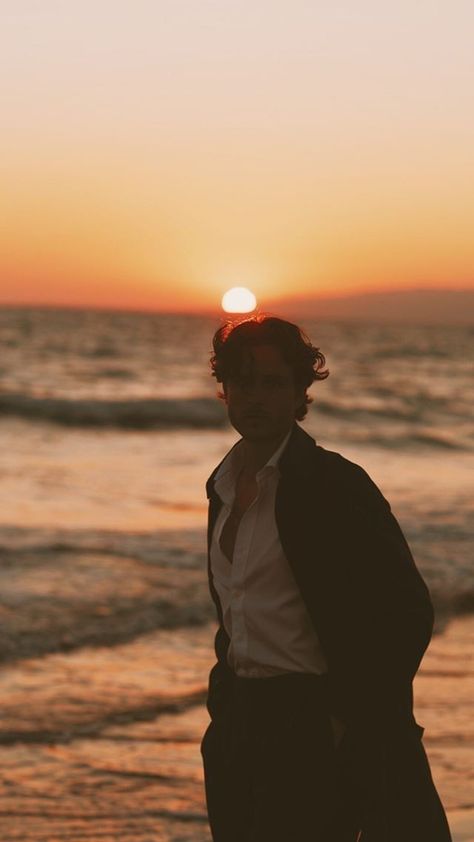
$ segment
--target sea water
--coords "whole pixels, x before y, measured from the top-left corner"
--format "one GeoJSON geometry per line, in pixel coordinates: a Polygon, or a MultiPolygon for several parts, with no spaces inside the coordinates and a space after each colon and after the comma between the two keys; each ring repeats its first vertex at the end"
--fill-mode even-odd
{"type": "MultiPolygon", "coordinates": [[[[230,427],[209,368],[212,336],[221,323],[221,317],[56,309],[6,308],[0,311],[0,433],[2,445],[0,497],[0,601],[3,707],[0,737],[12,780],[3,795],[11,821],[5,839],[48,839],[52,820],[59,838],[94,839],[91,819],[100,785],[110,794],[109,812],[100,807],[101,839],[185,839],[189,822],[189,839],[207,839],[202,794],[202,775],[196,742],[206,720],[203,706],[208,668],[213,662],[214,610],[207,591],[205,550],[206,500],[204,487],[208,474],[238,437],[230,427]],[[76,837],[68,836],[75,815],[76,837]]],[[[472,536],[474,449],[472,354],[474,327],[310,321],[299,322],[326,356],[330,377],[310,389],[313,400],[302,426],[322,445],[363,466],[387,498],[407,538],[435,603],[437,633],[473,611],[472,536]]],[[[445,791],[461,793],[463,761],[445,791]]],[[[451,808],[466,806],[466,795],[449,795],[451,808]]],[[[448,684],[438,682],[427,694],[437,699],[448,684]]],[[[445,655],[437,653],[435,672],[446,671],[445,655]]],[[[442,720],[435,735],[442,742],[450,728],[442,720]]],[[[465,706],[458,714],[457,740],[461,739],[465,706]]],[[[446,699],[433,707],[446,711],[446,699]]]]}

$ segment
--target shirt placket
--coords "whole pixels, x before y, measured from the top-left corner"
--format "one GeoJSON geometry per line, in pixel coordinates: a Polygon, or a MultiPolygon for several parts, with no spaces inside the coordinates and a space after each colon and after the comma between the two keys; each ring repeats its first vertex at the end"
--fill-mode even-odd
{"type": "Polygon", "coordinates": [[[232,591],[231,608],[233,630],[236,629],[236,640],[237,646],[234,650],[238,664],[250,675],[253,665],[248,628],[245,599],[247,581],[252,562],[252,548],[257,522],[262,490],[260,479],[257,477],[258,492],[256,497],[243,516],[237,532],[234,549],[234,555],[231,574],[232,591]]]}

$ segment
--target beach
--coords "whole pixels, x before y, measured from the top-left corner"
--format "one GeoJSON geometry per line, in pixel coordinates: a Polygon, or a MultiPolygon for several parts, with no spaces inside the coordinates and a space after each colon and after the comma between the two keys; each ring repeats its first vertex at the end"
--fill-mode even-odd
{"type": "MultiPolygon", "coordinates": [[[[205,550],[206,498],[203,484],[235,438],[208,372],[210,341],[216,319],[149,314],[7,308],[0,310],[0,429],[3,444],[0,495],[0,658],[1,842],[123,842],[208,842],[199,742],[209,720],[204,705],[209,670],[214,661],[215,612],[208,593],[205,550]]],[[[473,693],[474,591],[472,585],[472,481],[474,474],[474,437],[468,350],[472,343],[472,330],[308,322],[308,332],[327,354],[331,377],[316,390],[304,427],[319,443],[364,466],[390,502],[430,590],[436,613],[435,633],[415,681],[415,716],[425,730],[423,740],[456,842],[474,840],[473,749],[473,693]]]]}
{"type": "MultiPolygon", "coordinates": [[[[79,842],[133,842],[210,842],[205,813],[200,740],[209,720],[204,704],[208,670],[213,664],[212,644],[215,627],[213,618],[205,619],[205,602],[199,624],[184,627],[148,630],[141,614],[135,610],[135,625],[129,621],[127,639],[117,640],[116,626],[103,594],[116,591],[116,616],[132,616],[132,600],[141,605],[140,594],[153,592],[148,567],[125,557],[107,558],[92,554],[74,558],[65,554],[60,560],[63,569],[80,568],[83,586],[87,579],[102,582],[102,588],[78,590],[78,580],[60,592],[56,580],[58,566],[43,554],[31,555],[16,588],[15,616],[3,618],[17,640],[23,635],[23,657],[5,664],[0,680],[2,703],[0,750],[2,773],[0,788],[1,841],[52,842],[75,839],[79,842]],[[51,640],[60,625],[63,630],[55,652],[27,658],[27,631],[40,628],[44,636],[49,621],[51,640]],[[47,597],[51,587],[57,600],[76,609],[67,612],[67,624],[60,608],[41,616],[39,597],[47,597]],[[123,581],[127,582],[127,603],[121,603],[118,592],[123,581]],[[18,615],[22,616],[22,629],[18,628],[18,615]]],[[[457,616],[433,639],[415,681],[415,717],[426,730],[423,739],[437,787],[448,814],[455,842],[474,840],[474,810],[472,804],[472,758],[474,678],[474,616],[457,616]]],[[[195,578],[193,589],[204,596],[206,585],[204,569],[195,578]]],[[[170,582],[168,596],[175,601],[181,585],[170,582]]],[[[8,568],[3,558],[2,583],[8,568]]]]}

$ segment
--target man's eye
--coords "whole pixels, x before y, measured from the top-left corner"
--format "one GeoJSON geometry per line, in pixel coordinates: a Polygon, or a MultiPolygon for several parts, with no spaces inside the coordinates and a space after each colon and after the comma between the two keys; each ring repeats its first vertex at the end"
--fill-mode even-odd
{"type": "Polygon", "coordinates": [[[240,388],[245,390],[255,386],[258,388],[269,388],[271,389],[280,388],[286,383],[283,379],[277,376],[270,376],[255,380],[251,377],[241,376],[237,376],[234,378],[234,383],[240,388]]]}
{"type": "Polygon", "coordinates": [[[270,377],[265,379],[264,383],[267,385],[274,387],[278,387],[282,385],[283,383],[282,379],[277,377],[270,377]]]}

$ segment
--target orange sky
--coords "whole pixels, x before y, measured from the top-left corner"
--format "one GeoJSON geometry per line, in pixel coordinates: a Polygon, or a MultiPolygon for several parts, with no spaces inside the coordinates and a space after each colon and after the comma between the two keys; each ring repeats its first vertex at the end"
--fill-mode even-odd
{"type": "Polygon", "coordinates": [[[474,286],[474,148],[473,57],[474,5],[468,0],[383,3],[373,0],[321,3],[304,0],[134,0],[82,0],[81,4],[52,0],[16,0],[4,8],[0,39],[2,112],[1,168],[0,302],[118,306],[167,310],[214,306],[228,286],[248,285],[260,300],[294,293],[336,294],[377,288],[474,286]]]}

